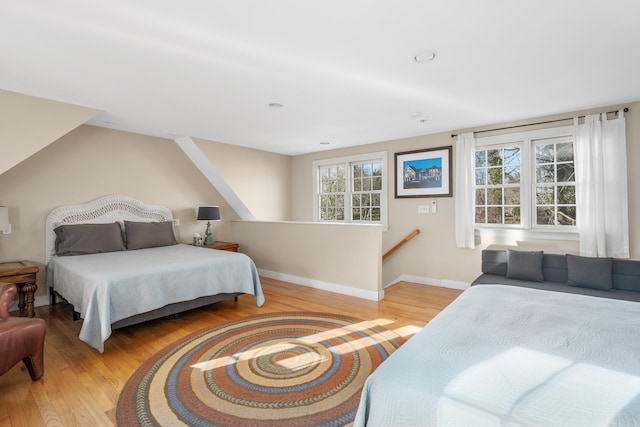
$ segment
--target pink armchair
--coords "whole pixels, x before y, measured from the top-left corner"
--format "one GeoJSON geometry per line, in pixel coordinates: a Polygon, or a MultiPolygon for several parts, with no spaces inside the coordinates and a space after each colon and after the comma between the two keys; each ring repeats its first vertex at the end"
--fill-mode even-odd
{"type": "Polygon", "coordinates": [[[0,375],[5,373],[21,360],[26,366],[33,381],[39,380],[44,372],[43,355],[46,326],[43,319],[35,318],[29,318],[9,317],[9,306],[16,292],[16,286],[12,284],[6,284],[0,283],[0,375]]]}

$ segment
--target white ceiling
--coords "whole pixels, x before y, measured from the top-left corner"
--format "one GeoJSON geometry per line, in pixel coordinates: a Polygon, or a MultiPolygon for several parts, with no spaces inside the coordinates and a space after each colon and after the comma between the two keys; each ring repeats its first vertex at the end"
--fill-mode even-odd
{"type": "Polygon", "coordinates": [[[88,124],[163,137],[190,136],[293,155],[640,100],[640,0],[545,0],[321,0],[170,0],[0,0],[0,88],[104,110],[88,124]],[[431,63],[416,63],[413,56],[429,48],[438,53],[431,63]],[[269,108],[275,102],[283,104],[283,108],[269,108]]]}

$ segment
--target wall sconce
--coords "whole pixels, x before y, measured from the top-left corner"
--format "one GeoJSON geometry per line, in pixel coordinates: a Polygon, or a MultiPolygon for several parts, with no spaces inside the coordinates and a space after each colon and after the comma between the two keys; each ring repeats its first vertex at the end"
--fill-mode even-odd
{"type": "Polygon", "coordinates": [[[11,234],[11,225],[9,222],[8,207],[4,206],[0,206],[0,230],[2,234],[11,234]]]}
{"type": "Polygon", "coordinates": [[[205,206],[203,207],[199,207],[197,216],[197,220],[207,220],[207,227],[205,232],[205,236],[204,245],[213,245],[214,241],[212,235],[211,225],[210,221],[221,221],[219,206],[205,206]]]}

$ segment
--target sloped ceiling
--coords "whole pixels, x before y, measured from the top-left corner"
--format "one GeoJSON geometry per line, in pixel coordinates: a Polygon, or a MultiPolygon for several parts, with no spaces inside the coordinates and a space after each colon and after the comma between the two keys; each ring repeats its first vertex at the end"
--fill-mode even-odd
{"type": "Polygon", "coordinates": [[[183,1],[153,0],[95,2],[83,0],[24,0],[3,2],[0,17],[0,88],[103,110],[88,123],[167,138],[190,136],[292,155],[311,152],[640,100],[640,3],[636,0],[560,0],[519,1],[497,0],[310,1],[290,0],[183,1]],[[417,64],[413,57],[426,50],[436,51],[435,61],[417,64]],[[283,104],[282,108],[269,107],[270,102],[283,104]]]}
{"type": "Polygon", "coordinates": [[[43,148],[98,114],[100,110],[24,95],[7,91],[0,90],[0,116],[2,124],[0,131],[0,175],[43,148]]]}

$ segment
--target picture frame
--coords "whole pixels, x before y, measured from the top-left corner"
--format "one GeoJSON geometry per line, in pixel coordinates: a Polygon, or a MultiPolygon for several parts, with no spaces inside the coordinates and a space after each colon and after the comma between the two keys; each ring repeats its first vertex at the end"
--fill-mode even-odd
{"type": "Polygon", "coordinates": [[[452,146],[440,147],[395,153],[395,198],[436,197],[452,197],[453,193],[452,186],[452,146]]]}

